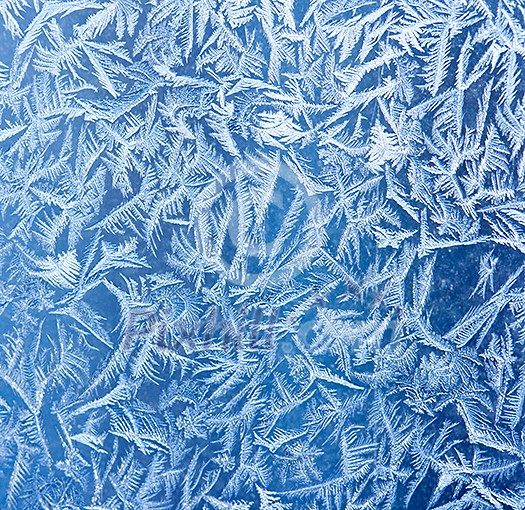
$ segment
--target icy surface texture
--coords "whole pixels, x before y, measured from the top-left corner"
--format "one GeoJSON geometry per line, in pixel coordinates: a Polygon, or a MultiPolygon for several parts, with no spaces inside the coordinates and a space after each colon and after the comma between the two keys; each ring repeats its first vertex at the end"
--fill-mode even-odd
{"type": "Polygon", "coordinates": [[[402,0],[389,2],[330,0],[153,0],[77,1],[1,0],[0,9],[0,509],[164,510],[240,510],[525,509],[525,305],[523,261],[525,249],[525,2],[512,0],[402,0]]]}

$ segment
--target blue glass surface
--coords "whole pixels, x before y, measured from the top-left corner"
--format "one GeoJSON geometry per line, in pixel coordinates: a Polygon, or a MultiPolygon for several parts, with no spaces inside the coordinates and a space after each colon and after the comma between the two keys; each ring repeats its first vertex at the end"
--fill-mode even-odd
{"type": "Polygon", "coordinates": [[[0,509],[157,510],[456,510],[525,509],[525,274],[525,3],[521,0],[395,0],[391,1],[305,0],[0,0],[0,509]]]}

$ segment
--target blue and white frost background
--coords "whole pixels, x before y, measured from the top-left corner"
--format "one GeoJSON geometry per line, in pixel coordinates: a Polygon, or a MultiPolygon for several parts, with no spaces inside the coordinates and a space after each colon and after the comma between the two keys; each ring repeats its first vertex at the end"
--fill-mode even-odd
{"type": "Polygon", "coordinates": [[[397,0],[389,1],[305,0],[75,0],[71,1],[1,0],[0,17],[0,510],[33,510],[485,510],[525,509],[525,0],[397,0]]]}

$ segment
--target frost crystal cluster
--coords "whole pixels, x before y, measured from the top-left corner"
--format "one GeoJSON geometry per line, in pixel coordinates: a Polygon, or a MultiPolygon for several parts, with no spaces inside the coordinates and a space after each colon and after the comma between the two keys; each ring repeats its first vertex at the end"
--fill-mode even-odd
{"type": "Polygon", "coordinates": [[[525,509],[525,0],[88,0],[0,0],[0,509],[15,510],[490,510],[525,509]]]}

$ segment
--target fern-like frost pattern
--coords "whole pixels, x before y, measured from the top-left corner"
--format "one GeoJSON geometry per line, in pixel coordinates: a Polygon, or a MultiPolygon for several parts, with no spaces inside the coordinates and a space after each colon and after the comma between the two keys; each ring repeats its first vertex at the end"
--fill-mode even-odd
{"type": "Polygon", "coordinates": [[[0,0],[0,509],[152,510],[497,510],[525,508],[525,7],[523,0],[371,0],[0,0]]]}

